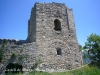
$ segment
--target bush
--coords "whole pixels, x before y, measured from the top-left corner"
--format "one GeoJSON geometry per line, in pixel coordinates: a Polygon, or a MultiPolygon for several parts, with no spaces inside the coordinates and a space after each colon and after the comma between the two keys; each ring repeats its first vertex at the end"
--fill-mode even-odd
{"type": "Polygon", "coordinates": [[[16,53],[12,53],[11,57],[14,58],[18,57],[17,56],[17,54],[16,53]]]}

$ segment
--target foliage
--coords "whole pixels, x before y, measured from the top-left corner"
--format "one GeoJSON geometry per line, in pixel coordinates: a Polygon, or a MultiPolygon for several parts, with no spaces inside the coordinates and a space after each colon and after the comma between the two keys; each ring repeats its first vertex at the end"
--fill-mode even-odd
{"type": "Polygon", "coordinates": [[[92,33],[88,38],[86,43],[85,44],[84,48],[83,46],[84,50],[88,53],[84,56],[90,58],[92,61],[92,63],[96,64],[100,67],[99,63],[100,65],[100,36],[92,33]]]}
{"type": "Polygon", "coordinates": [[[99,75],[100,73],[100,69],[99,69],[95,66],[84,66],[84,67],[78,70],[71,71],[72,74],[75,75],[99,75]]]}
{"type": "Polygon", "coordinates": [[[14,58],[18,57],[16,56],[18,55],[14,52],[15,53],[12,53],[11,57],[14,58]]]}
{"type": "Polygon", "coordinates": [[[36,75],[36,69],[40,63],[42,63],[40,59],[40,57],[33,65],[31,68],[33,71],[34,69],[34,75],[36,75]]]}
{"type": "Polygon", "coordinates": [[[1,48],[0,46],[0,63],[2,61],[4,54],[4,53],[6,49],[7,40],[5,38],[0,44],[1,48]]]}
{"type": "MultiPolygon", "coordinates": [[[[71,71],[61,72],[54,73],[40,72],[39,71],[35,73],[38,75],[100,75],[100,69],[96,68],[98,67],[92,66],[87,66],[89,65],[85,66],[79,69],[71,71]]],[[[34,75],[33,72],[28,73],[30,74],[26,74],[29,75],[34,75]]],[[[12,74],[15,75],[24,75],[22,74],[12,74]]]]}
{"type": "Polygon", "coordinates": [[[19,55],[18,59],[21,60],[25,58],[24,54],[20,55],[19,55]]]}
{"type": "Polygon", "coordinates": [[[35,62],[31,68],[32,69],[38,68],[37,67],[41,62],[40,57],[36,62],[36,64],[35,62]]]}
{"type": "Polygon", "coordinates": [[[22,71],[23,68],[21,64],[19,63],[9,63],[6,67],[5,75],[6,74],[10,74],[8,73],[13,74],[18,74],[20,71],[20,73],[24,71],[22,71]]]}
{"type": "Polygon", "coordinates": [[[14,74],[10,72],[8,73],[3,75],[24,75],[22,73],[18,73],[14,74]]]}

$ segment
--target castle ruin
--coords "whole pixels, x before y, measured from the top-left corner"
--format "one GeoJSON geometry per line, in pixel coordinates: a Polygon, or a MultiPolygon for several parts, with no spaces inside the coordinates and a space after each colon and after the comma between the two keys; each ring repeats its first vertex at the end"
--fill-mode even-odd
{"type": "MultiPolygon", "coordinates": [[[[33,64],[34,63],[35,63],[39,57],[42,62],[38,67],[38,70],[48,71],[53,71],[55,72],[60,70],[64,71],[65,70],[70,70],[81,66],[82,64],[82,56],[80,51],[79,50],[78,41],[77,41],[75,25],[73,14],[73,10],[68,8],[65,4],[52,2],[53,3],[35,3],[34,7],[32,7],[30,19],[28,21],[28,36],[26,40],[24,41],[8,40],[6,54],[5,52],[4,58],[0,64],[2,64],[2,65],[5,69],[6,67],[9,63],[15,62],[19,62],[23,67],[23,69],[30,69],[33,64]],[[11,60],[11,56],[13,52],[17,53],[18,56],[23,54],[26,57],[22,60],[18,60],[16,57],[16,60],[12,59],[11,60]]],[[[1,43],[3,39],[0,39],[0,41],[1,43]]]]}

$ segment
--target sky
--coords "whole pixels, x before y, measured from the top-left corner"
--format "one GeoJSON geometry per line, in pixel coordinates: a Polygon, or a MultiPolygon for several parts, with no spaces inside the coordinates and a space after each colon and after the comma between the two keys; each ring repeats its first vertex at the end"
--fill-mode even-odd
{"type": "Polygon", "coordinates": [[[28,21],[30,17],[31,13],[31,8],[34,6],[35,2],[46,3],[50,3],[54,2],[61,3],[65,3],[65,4],[68,8],[72,8],[73,10],[74,20],[75,22],[76,32],[78,43],[82,45],[83,47],[84,45],[84,44],[87,40],[87,38],[90,34],[95,33],[98,35],[100,35],[100,0],[0,0],[0,38],[12,39],[16,39],[25,40],[27,38],[28,32],[28,21]]]}

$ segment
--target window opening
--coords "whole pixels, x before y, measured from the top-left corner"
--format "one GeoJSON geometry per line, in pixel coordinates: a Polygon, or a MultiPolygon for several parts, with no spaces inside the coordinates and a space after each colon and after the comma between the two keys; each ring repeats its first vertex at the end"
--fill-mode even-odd
{"type": "Polygon", "coordinates": [[[57,19],[54,20],[54,26],[55,24],[54,30],[59,31],[61,31],[61,24],[59,20],[57,19]]]}
{"type": "Polygon", "coordinates": [[[61,55],[61,48],[56,48],[57,52],[57,55],[61,55]]]}

